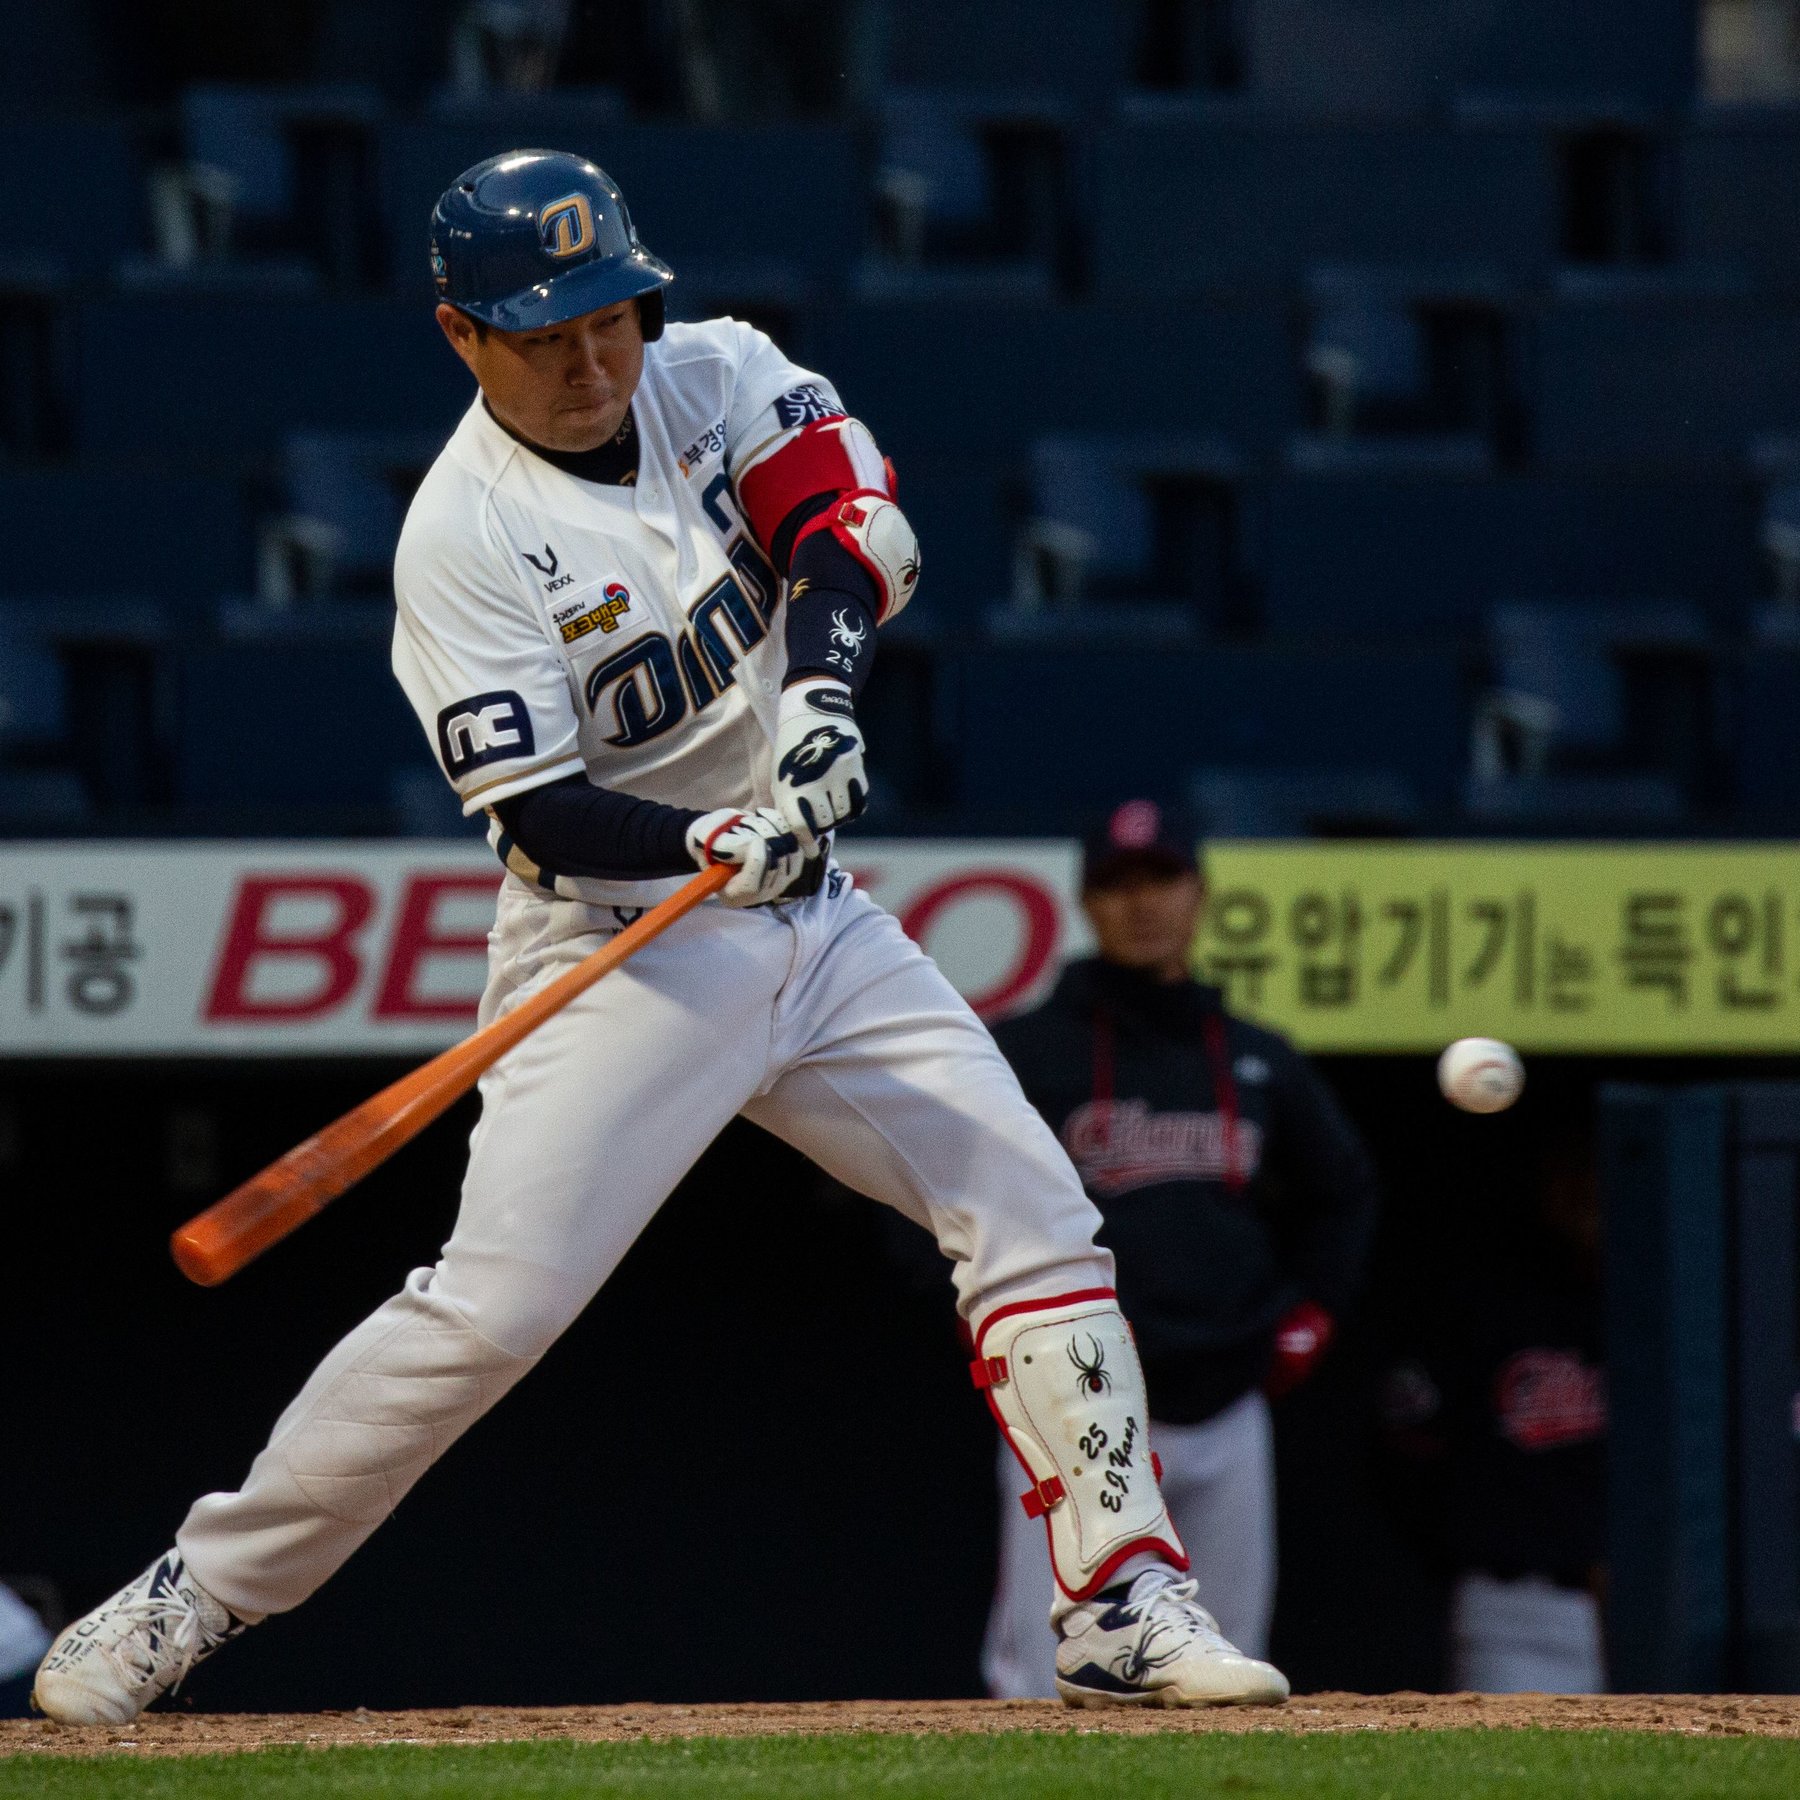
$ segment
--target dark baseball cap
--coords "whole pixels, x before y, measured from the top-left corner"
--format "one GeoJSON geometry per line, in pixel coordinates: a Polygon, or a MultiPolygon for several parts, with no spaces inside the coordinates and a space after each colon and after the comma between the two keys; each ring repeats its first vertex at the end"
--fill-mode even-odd
{"type": "Polygon", "coordinates": [[[1119,803],[1083,836],[1082,887],[1103,887],[1130,873],[1140,871],[1172,875],[1197,871],[1200,843],[1198,820],[1184,809],[1164,805],[1150,799],[1136,798],[1119,803]]]}

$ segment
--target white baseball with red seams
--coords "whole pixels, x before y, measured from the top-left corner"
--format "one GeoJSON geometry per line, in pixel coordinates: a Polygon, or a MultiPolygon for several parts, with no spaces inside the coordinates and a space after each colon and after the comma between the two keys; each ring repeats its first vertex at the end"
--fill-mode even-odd
{"type": "Polygon", "coordinates": [[[1446,1048],[1439,1059],[1437,1075],[1441,1092],[1456,1107],[1474,1114],[1491,1114],[1505,1110],[1516,1102],[1523,1090],[1525,1075],[1521,1058],[1511,1046],[1493,1038],[1473,1037],[1458,1040],[1446,1048]]]}

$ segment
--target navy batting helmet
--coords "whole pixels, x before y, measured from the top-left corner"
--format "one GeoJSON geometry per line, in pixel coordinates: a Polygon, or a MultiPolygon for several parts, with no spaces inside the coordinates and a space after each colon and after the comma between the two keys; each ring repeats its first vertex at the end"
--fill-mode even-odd
{"type": "Polygon", "coordinates": [[[439,298],[475,318],[507,332],[543,328],[628,299],[640,298],[645,340],[654,340],[663,330],[663,290],[674,277],[668,266],[640,245],[618,185],[594,163],[571,153],[528,149],[493,157],[464,172],[439,199],[432,216],[431,263],[439,298]]]}

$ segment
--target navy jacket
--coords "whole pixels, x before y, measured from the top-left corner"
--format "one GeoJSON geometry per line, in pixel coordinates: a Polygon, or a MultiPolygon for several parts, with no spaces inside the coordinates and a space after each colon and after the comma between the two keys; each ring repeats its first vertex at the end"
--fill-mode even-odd
{"type": "Polygon", "coordinates": [[[1268,1370],[1276,1323],[1301,1298],[1341,1314],[1361,1281],[1378,1205],[1374,1173],[1359,1139],[1323,1082],[1285,1037],[1225,1013],[1218,989],[1187,981],[1169,984],[1093,959],[1072,963],[1042,1007],[999,1024],[994,1033],[1031,1100],[1064,1144],[1105,1220],[1102,1240],[1116,1255],[1121,1305],[1133,1326],[1145,1368],[1152,1416],[1170,1423],[1200,1423],[1260,1384],[1268,1370]]]}

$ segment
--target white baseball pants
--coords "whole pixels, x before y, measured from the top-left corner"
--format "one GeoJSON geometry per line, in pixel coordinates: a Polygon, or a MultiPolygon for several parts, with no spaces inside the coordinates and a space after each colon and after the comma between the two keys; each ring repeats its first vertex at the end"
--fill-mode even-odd
{"type": "MultiPolygon", "coordinates": [[[[739,1113],[795,1146],[839,1179],[930,1228],[949,1259],[961,1312],[1112,1283],[1112,1258],[1092,1241],[1099,1220],[1067,1159],[975,1015],[887,913],[837,875],[808,900],[743,911],[706,903],[528,1037],[485,1077],[457,1223],[435,1266],[414,1270],[399,1293],[333,1349],[280,1419],[240,1490],[199,1499],[176,1540],[200,1585],[247,1619],[293,1608],[319,1587],[371,1534],[436,1458],[531,1367],[589,1302],[702,1149],[739,1113]]],[[[484,1023],[593,949],[619,922],[611,910],[540,897],[507,883],[491,943],[484,1023]]]]}
{"type": "Polygon", "coordinates": [[[1471,1570],[1457,1580],[1451,1611],[1452,1682],[1459,1691],[1492,1693],[1537,1692],[1559,1694],[1600,1694],[1606,1687],[1600,1608],[1593,1595],[1534,1576],[1508,1580],[1471,1570]]]}
{"type": "MultiPolygon", "coordinates": [[[[1162,1464],[1162,1495],[1189,1556],[1199,1602],[1214,1614],[1224,1635],[1250,1656],[1266,1657],[1276,1577],[1273,1445],[1269,1407],[1261,1391],[1253,1391],[1211,1419],[1193,1426],[1151,1421],[1151,1443],[1162,1464]]],[[[996,1590],[982,1651],[982,1671],[989,1693],[997,1699],[1055,1698],[1055,1636],[1044,1627],[1052,1607],[1053,1583],[1042,1521],[1027,1517],[1017,1498],[1025,1484],[1015,1459],[1003,1442],[999,1454],[1000,1544],[996,1590]]]]}

